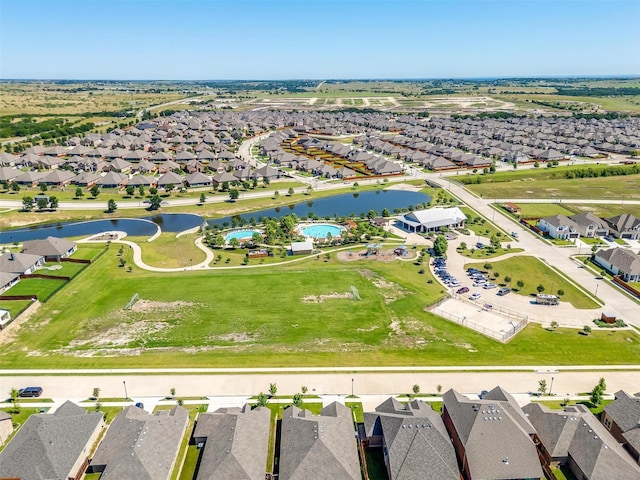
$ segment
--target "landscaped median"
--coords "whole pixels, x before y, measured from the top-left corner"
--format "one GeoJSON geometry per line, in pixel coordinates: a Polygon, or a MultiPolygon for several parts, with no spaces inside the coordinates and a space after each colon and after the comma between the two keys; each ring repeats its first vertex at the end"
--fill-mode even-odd
{"type": "Polygon", "coordinates": [[[494,277],[496,281],[501,281],[512,288],[514,293],[526,296],[534,296],[538,293],[548,293],[559,296],[561,301],[570,302],[575,308],[584,309],[594,309],[600,306],[593,299],[557,273],[556,271],[536,258],[529,256],[517,256],[489,264],[492,269],[487,269],[487,263],[468,263],[465,268],[473,267],[482,270],[488,270],[490,275],[494,277]],[[507,276],[510,280],[506,281],[507,276]]]}

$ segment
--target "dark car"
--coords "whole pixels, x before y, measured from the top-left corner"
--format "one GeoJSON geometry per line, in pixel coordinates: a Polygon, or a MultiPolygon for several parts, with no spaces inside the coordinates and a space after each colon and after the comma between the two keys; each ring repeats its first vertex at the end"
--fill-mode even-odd
{"type": "Polygon", "coordinates": [[[136,407],[144,410],[144,404],[142,402],[139,402],[135,403],[135,405],[136,407]]]}
{"type": "Polygon", "coordinates": [[[25,387],[27,388],[20,389],[19,392],[19,397],[39,397],[43,394],[43,389],[40,387],[25,387]]]}
{"type": "Polygon", "coordinates": [[[463,294],[469,292],[469,288],[467,287],[461,287],[463,288],[459,288],[456,293],[459,294],[463,294]]]}
{"type": "Polygon", "coordinates": [[[508,288],[504,287],[505,288],[501,288],[497,293],[497,295],[502,296],[503,296],[511,292],[512,291],[508,288]]]}

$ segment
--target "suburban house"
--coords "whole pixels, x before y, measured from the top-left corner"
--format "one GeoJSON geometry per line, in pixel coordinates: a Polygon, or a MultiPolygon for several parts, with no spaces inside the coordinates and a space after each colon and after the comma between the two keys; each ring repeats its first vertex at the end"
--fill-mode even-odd
{"type": "Polygon", "coordinates": [[[609,225],[612,234],[617,238],[635,240],[640,240],[640,219],[630,214],[622,214],[620,215],[604,219],[609,225]]]}
{"type": "Polygon", "coordinates": [[[563,465],[570,469],[576,479],[605,480],[613,479],[640,480],[640,468],[624,449],[588,409],[582,405],[567,406],[562,410],[551,410],[537,403],[531,403],[522,408],[536,430],[537,447],[541,458],[547,465],[563,465]]]}
{"type": "Polygon", "coordinates": [[[0,411],[0,446],[4,444],[13,431],[13,421],[11,415],[3,411],[0,411]]]}
{"type": "Polygon", "coordinates": [[[0,295],[6,291],[18,282],[20,278],[19,274],[15,273],[4,272],[0,271],[0,295]]]}
{"type": "Polygon", "coordinates": [[[570,218],[575,224],[580,236],[588,238],[592,238],[609,235],[609,227],[605,221],[590,212],[587,212],[571,216],[570,218]]]}
{"type": "Polygon", "coordinates": [[[460,480],[455,451],[440,415],[424,402],[415,400],[408,404],[402,404],[392,397],[376,407],[376,412],[364,413],[365,438],[361,439],[367,448],[382,448],[389,480],[411,479],[432,480],[460,480]]]}
{"type": "Polygon", "coordinates": [[[465,214],[457,207],[444,208],[440,207],[435,207],[428,209],[414,211],[401,216],[398,220],[400,227],[410,232],[423,233],[431,231],[436,231],[443,227],[450,228],[463,227],[467,218],[465,214]]]}
{"type": "Polygon", "coordinates": [[[75,252],[77,248],[77,244],[74,242],[66,239],[50,236],[45,239],[32,240],[24,241],[23,246],[22,253],[44,256],[46,261],[59,261],[63,258],[67,258],[75,252]]]}
{"type": "Polygon", "coordinates": [[[36,271],[37,268],[45,264],[45,258],[41,255],[35,255],[24,253],[16,253],[10,252],[0,255],[0,272],[14,273],[19,274],[30,274],[36,271]]]}
{"type": "Polygon", "coordinates": [[[270,410],[263,407],[253,409],[247,404],[242,408],[221,408],[212,413],[204,413],[199,416],[193,435],[195,443],[204,445],[196,480],[232,479],[237,480],[264,480],[266,469],[270,428],[270,410]]]}
{"type": "Polygon", "coordinates": [[[605,406],[601,419],[602,423],[613,436],[631,455],[640,464],[640,394],[633,395],[621,390],[615,393],[615,401],[605,406]]]}
{"type": "Polygon", "coordinates": [[[455,448],[462,476],[465,480],[544,479],[544,476],[533,439],[535,431],[511,395],[497,386],[480,400],[470,399],[452,389],[443,394],[443,420],[455,448]]]}
{"type": "Polygon", "coordinates": [[[99,437],[104,426],[103,412],[89,412],[67,400],[52,414],[32,414],[12,439],[0,453],[0,478],[18,478],[22,480],[58,480],[79,479],[83,474],[87,459],[91,449],[99,437]]]}
{"type": "Polygon", "coordinates": [[[595,262],[614,275],[618,275],[626,282],[640,282],[640,255],[636,254],[629,250],[621,248],[612,248],[606,250],[602,249],[597,252],[594,257],[595,262]]]}
{"type": "Polygon", "coordinates": [[[100,480],[119,480],[129,478],[139,480],[168,480],[172,473],[189,420],[188,410],[178,406],[152,414],[135,406],[129,406],[115,417],[91,461],[89,469],[94,473],[101,473],[100,480]]]}
{"type": "Polygon", "coordinates": [[[578,226],[574,221],[563,215],[560,214],[542,218],[539,221],[538,227],[543,231],[547,233],[551,238],[563,240],[575,239],[580,237],[578,226]]]}
{"type": "Polygon", "coordinates": [[[284,410],[282,420],[279,459],[279,480],[362,480],[352,413],[349,408],[334,401],[322,409],[319,416],[313,415],[308,411],[292,406],[284,410]]]}

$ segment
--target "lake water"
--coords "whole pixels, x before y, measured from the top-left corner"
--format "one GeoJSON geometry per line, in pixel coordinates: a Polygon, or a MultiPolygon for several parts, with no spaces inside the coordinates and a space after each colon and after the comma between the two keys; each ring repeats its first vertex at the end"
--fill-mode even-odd
{"type": "Polygon", "coordinates": [[[92,221],[39,225],[0,233],[0,244],[27,241],[25,240],[42,239],[49,236],[64,237],[87,236],[114,230],[123,231],[132,236],[151,236],[155,234],[159,227],[165,232],[178,232],[201,226],[204,222],[203,218],[197,215],[189,214],[160,214],[140,219],[130,219],[126,218],[94,220],[92,221]]]}
{"type": "MultiPolygon", "coordinates": [[[[299,217],[307,217],[312,213],[322,218],[326,216],[348,216],[352,214],[359,216],[362,211],[366,214],[369,210],[375,210],[380,214],[385,207],[391,212],[395,209],[409,208],[408,206],[429,202],[432,198],[424,193],[395,190],[374,190],[376,191],[356,192],[338,195],[281,207],[272,208],[235,216],[235,218],[243,218],[248,221],[252,218],[258,222],[258,218],[271,217],[277,218],[294,213],[299,217]]],[[[232,217],[208,220],[209,225],[218,225],[231,224],[232,217]]]]}

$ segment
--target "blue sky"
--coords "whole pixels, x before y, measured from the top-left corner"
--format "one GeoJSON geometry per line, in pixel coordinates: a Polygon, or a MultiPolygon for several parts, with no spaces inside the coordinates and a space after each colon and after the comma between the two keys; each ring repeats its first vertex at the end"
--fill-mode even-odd
{"type": "Polygon", "coordinates": [[[213,0],[0,0],[0,78],[77,79],[282,79],[506,77],[640,74],[640,0],[213,0]]]}

